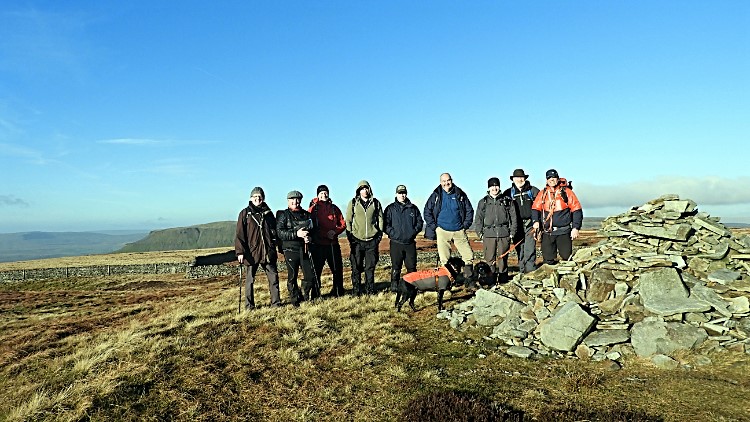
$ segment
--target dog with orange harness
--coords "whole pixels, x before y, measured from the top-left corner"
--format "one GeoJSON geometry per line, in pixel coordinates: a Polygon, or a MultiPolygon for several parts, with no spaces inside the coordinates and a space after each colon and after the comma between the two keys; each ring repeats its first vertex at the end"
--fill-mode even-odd
{"type": "Polygon", "coordinates": [[[416,310],[414,303],[417,293],[421,291],[438,291],[438,311],[443,310],[443,298],[445,290],[450,290],[453,283],[458,279],[463,277],[461,273],[464,266],[464,261],[458,257],[450,257],[445,265],[435,269],[431,269],[407,273],[400,279],[395,304],[396,309],[400,312],[403,305],[408,299],[411,310],[416,310]]]}

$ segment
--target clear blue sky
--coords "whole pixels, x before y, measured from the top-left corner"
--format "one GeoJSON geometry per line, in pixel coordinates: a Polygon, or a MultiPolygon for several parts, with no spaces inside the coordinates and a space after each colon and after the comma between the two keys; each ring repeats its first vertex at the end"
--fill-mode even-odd
{"type": "Polygon", "coordinates": [[[300,190],[308,203],[318,184],[326,183],[339,206],[352,198],[357,181],[367,179],[382,202],[392,202],[396,185],[406,183],[411,199],[421,206],[446,170],[475,204],[486,192],[486,179],[497,175],[506,189],[513,169],[523,167],[537,186],[544,184],[544,171],[554,167],[574,184],[587,216],[610,216],[668,192],[698,201],[699,208],[726,221],[750,221],[750,1],[214,1],[3,1],[0,10],[0,232],[164,228],[235,219],[254,185],[263,186],[271,209],[284,208],[288,190],[300,190]]]}

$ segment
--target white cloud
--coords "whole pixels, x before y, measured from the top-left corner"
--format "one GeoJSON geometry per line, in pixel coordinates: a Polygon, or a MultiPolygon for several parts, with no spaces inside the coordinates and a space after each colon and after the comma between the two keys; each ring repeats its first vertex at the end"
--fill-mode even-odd
{"type": "Polygon", "coordinates": [[[645,180],[619,185],[598,185],[581,182],[575,184],[575,190],[584,206],[595,208],[639,205],[665,194],[677,194],[684,199],[691,199],[700,205],[727,205],[750,204],[750,177],[725,178],[719,177],[705,177],[697,178],[678,176],[665,176],[649,180],[645,180]]]}

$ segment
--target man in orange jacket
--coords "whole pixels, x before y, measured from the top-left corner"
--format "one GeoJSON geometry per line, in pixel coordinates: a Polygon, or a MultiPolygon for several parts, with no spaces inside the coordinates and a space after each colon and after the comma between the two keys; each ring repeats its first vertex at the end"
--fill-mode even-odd
{"type": "Polygon", "coordinates": [[[545,263],[555,265],[558,252],[562,260],[568,260],[572,254],[572,241],[577,238],[582,225],[583,218],[582,207],[576,195],[559,176],[558,172],[553,168],[546,172],[546,186],[536,197],[532,205],[532,212],[533,228],[537,235],[541,234],[542,244],[542,252],[545,263]]]}
{"type": "Polygon", "coordinates": [[[330,296],[339,297],[344,295],[342,257],[338,237],[346,229],[345,220],[340,209],[331,200],[329,196],[329,189],[325,184],[317,187],[317,197],[311,201],[309,209],[314,225],[317,229],[312,251],[315,272],[319,278],[326,261],[333,275],[333,286],[330,296]]]}

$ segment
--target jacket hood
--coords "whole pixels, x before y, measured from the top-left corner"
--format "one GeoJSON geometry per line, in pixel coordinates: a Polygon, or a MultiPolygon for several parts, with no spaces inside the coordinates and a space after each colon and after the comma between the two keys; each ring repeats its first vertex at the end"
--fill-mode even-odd
{"type": "Polygon", "coordinates": [[[372,189],[368,181],[365,180],[361,180],[357,185],[357,187],[355,191],[355,196],[357,196],[358,195],[361,188],[366,187],[372,192],[372,189]]]}

